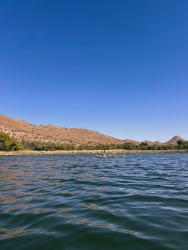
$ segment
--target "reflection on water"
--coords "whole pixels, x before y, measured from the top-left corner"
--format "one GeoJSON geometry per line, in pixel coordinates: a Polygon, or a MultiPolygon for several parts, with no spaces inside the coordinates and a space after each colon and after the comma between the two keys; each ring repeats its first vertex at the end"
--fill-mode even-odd
{"type": "Polygon", "coordinates": [[[27,230],[23,231],[19,228],[14,228],[16,229],[8,230],[0,229],[0,235],[5,237],[3,238],[6,239],[7,239],[23,235],[33,233],[38,231],[36,230],[27,230]]]}
{"type": "Polygon", "coordinates": [[[154,249],[187,249],[188,237],[188,154],[135,154],[122,158],[122,156],[101,158],[90,155],[62,155],[6,156],[0,157],[0,249],[109,249],[154,249]]]}

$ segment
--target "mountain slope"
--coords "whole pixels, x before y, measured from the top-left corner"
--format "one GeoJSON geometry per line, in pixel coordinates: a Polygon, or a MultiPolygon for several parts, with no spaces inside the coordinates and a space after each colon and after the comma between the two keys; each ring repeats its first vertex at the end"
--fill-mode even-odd
{"type": "Polygon", "coordinates": [[[1,114],[0,115],[0,130],[5,132],[17,139],[21,141],[22,139],[29,140],[42,140],[48,142],[55,142],[68,143],[76,145],[85,144],[91,145],[102,144],[115,144],[122,143],[122,141],[118,139],[90,130],[85,129],[67,128],[62,128],[51,125],[45,125],[37,126],[29,123],[23,120],[13,118],[9,118],[1,114]]]}
{"type": "Polygon", "coordinates": [[[174,137],[165,143],[166,144],[170,144],[177,145],[177,141],[179,140],[186,141],[184,139],[179,136],[174,136],[174,137]]]}
{"type": "MultiPolygon", "coordinates": [[[[29,123],[23,120],[12,118],[7,117],[1,114],[0,115],[0,131],[4,131],[12,137],[12,136],[20,141],[23,139],[31,141],[34,140],[41,140],[47,142],[53,142],[68,143],[76,146],[84,144],[90,145],[105,144],[115,144],[132,143],[138,145],[141,143],[134,140],[128,139],[122,140],[109,136],[100,133],[95,131],[85,129],[71,128],[59,127],[52,125],[43,125],[37,126],[29,123]]],[[[177,135],[170,140],[165,143],[157,142],[159,141],[153,142],[146,140],[145,142],[149,145],[156,144],[160,145],[165,144],[172,144],[176,145],[178,140],[186,141],[177,135]]]]}

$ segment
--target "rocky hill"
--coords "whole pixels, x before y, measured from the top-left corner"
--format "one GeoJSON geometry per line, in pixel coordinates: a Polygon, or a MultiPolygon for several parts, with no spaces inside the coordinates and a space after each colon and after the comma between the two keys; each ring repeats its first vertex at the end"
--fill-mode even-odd
{"type": "MultiPolygon", "coordinates": [[[[45,142],[53,142],[68,143],[77,146],[84,144],[90,145],[105,144],[112,144],[133,143],[137,145],[141,142],[128,139],[122,140],[115,138],[99,133],[95,131],[85,129],[73,128],[58,127],[53,125],[43,125],[37,126],[20,119],[10,118],[0,114],[0,130],[5,132],[16,139],[20,141],[23,139],[31,141],[34,140],[41,140],[45,142]]],[[[178,140],[186,141],[177,135],[170,140],[165,144],[177,144],[178,140]]],[[[148,141],[144,141],[149,145],[156,144],[161,145],[162,143],[157,141],[155,142],[148,141]]]]}
{"type": "Polygon", "coordinates": [[[20,141],[23,139],[31,141],[34,140],[41,140],[47,142],[54,142],[67,143],[77,145],[85,144],[89,145],[104,144],[115,144],[122,143],[122,141],[118,139],[93,131],[85,129],[69,128],[63,128],[51,125],[45,125],[37,126],[29,123],[23,120],[13,118],[9,118],[1,114],[0,115],[0,131],[4,131],[12,137],[12,136],[20,141]]]}
{"type": "Polygon", "coordinates": [[[184,139],[179,136],[174,136],[174,137],[165,143],[166,144],[171,144],[176,145],[178,140],[186,141],[184,139]]]}

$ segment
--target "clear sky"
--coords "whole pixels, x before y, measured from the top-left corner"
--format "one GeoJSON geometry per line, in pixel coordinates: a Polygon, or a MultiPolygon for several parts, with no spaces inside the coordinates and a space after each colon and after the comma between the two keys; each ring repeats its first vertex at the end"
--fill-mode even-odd
{"type": "Polygon", "coordinates": [[[142,141],[146,139],[154,141],[158,140],[165,142],[173,136],[178,135],[188,140],[188,0],[182,0],[99,0],[34,0],[30,1],[22,0],[0,0],[0,113],[10,117],[20,118],[37,125],[52,124],[63,127],[84,128],[91,129],[117,138],[124,139],[128,138],[142,141]]]}

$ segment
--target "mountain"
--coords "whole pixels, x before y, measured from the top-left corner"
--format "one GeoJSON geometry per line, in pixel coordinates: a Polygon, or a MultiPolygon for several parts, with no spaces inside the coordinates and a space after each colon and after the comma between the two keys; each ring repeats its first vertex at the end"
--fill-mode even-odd
{"type": "Polygon", "coordinates": [[[159,146],[163,144],[165,144],[158,141],[154,141],[154,142],[147,140],[143,141],[149,145],[155,145],[153,144],[158,145],[159,145],[159,146]]]}
{"type": "Polygon", "coordinates": [[[136,145],[139,145],[141,143],[139,142],[134,140],[128,139],[126,139],[121,142],[123,143],[132,143],[136,145]]]}
{"type": "MultiPolygon", "coordinates": [[[[68,143],[77,146],[84,144],[90,145],[105,144],[112,144],[133,143],[139,146],[140,142],[134,140],[128,139],[122,140],[109,136],[100,133],[95,131],[85,129],[73,128],[58,127],[50,124],[48,125],[41,125],[37,126],[20,119],[10,118],[0,114],[0,130],[5,132],[16,139],[20,141],[23,139],[31,141],[34,140],[41,140],[47,142],[53,142],[68,143]]],[[[177,140],[185,140],[178,136],[176,136],[164,144],[167,144],[177,144],[177,140]]],[[[143,142],[145,142],[149,145],[156,144],[161,145],[165,143],[162,143],[158,141],[152,142],[147,140],[143,142]]]]}
{"type": "Polygon", "coordinates": [[[16,139],[20,141],[23,139],[31,141],[34,140],[41,140],[47,142],[54,142],[67,143],[77,145],[85,144],[89,145],[106,144],[115,144],[122,143],[122,140],[117,139],[91,130],[75,128],[71,128],[59,127],[52,125],[43,125],[37,126],[29,123],[23,120],[13,118],[9,118],[1,114],[0,115],[0,131],[4,131],[12,137],[12,136],[16,139]]]}
{"type": "Polygon", "coordinates": [[[179,136],[174,136],[174,137],[165,143],[166,144],[170,144],[177,145],[177,141],[179,140],[186,141],[184,139],[179,136]]]}
{"type": "Polygon", "coordinates": [[[164,144],[158,141],[154,141],[153,144],[160,145],[164,144]]]}
{"type": "Polygon", "coordinates": [[[143,142],[146,143],[149,145],[153,145],[154,143],[152,141],[146,140],[143,142]]]}

